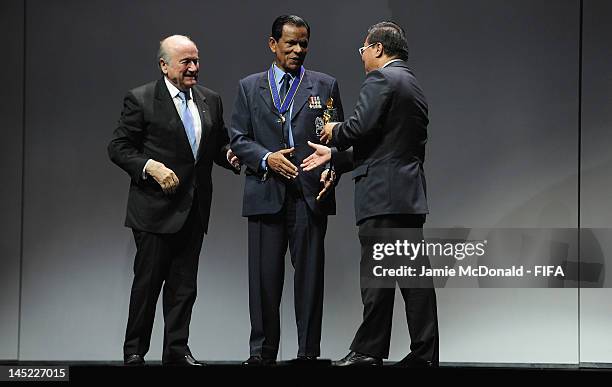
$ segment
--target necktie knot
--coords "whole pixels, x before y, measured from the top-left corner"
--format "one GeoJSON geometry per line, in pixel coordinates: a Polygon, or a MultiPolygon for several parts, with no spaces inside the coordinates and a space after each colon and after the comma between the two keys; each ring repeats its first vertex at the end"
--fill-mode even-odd
{"type": "Polygon", "coordinates": [[[288,93],[291,79],[291,77],[289,74],[285,73],[282,78],[281,93],[281,99],[285,100],[284,99],[288,93]]]}
{"type": "Polygon", "coordinates": [[[180,99],[184,102],[186,102],[191,99],[190,93],[188,92],[186,92],[180,91],[178,95],[180,99]]]}

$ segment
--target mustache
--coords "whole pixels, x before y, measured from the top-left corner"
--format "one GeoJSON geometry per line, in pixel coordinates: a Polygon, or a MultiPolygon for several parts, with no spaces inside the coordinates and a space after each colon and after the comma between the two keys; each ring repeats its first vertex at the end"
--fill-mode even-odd
{"type": "Polygon", "coordinates": [[[197,78],[198,74],[198,72],[186,72],[185,71],[184,76],[194,77],[197,78]]]}

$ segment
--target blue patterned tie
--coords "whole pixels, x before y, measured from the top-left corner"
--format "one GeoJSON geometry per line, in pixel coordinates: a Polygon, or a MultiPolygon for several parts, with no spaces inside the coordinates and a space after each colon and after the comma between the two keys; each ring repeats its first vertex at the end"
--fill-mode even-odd
{"type": "Polygon", "coordinates": [[[197,153],[198,145],[196,140],[195,127],[193,117],[188,107],[188,103],[187,103],[190,98],[190,93],[180,92],[178,95],[182,102],[181,106],[182,114],[182,120],[190,145],[195,159],[197,153]]]}

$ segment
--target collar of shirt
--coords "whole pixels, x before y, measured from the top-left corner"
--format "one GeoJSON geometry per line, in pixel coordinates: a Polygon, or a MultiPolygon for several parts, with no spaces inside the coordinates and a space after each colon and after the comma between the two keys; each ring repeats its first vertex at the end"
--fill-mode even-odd
{"type": "Polygon", "coordinates": [[[295,76],[290,73],[287,73],[281,69],[274,63],[273,65],[274,71],[274,75],[275,81],[279,88],[278,90],[280,91],[280,87],[284,75],[287,74],[290,76],[290,86],[295,78],[295,76]]]}
{"type": "Polygon", "coordinates": [[[385,63],[382,67],[383,68],[387,67],[390,64],[395,62],[402,61],[402,59],[395,59],[391,60],[385,63]]]}
{"type": "MultiPolygon", "coordinates": [[[[181,91],[169,81],[167,77],[164,76],[164,80],[167,88],[170,94],[173,99],[176,98],[181,91]]],[[[190,99],[192,99],[192,93],[191,88],[189,91],[190,99]]]]}
{"type": "MultiPolygon", "coordinates": [[[[193,99],[193,93],[191,89],[189,91],[191,99],[187,102],[187,106],[193,118],[195,131],[196,139],[197,144],[200,144],[200,141],[202,133],[202,124],[196,103],[193,99]]],[[[181,120],[183,119],[182,99],[178,98],[178,94],[182,91],[177,88],[165,77],[164,78],[165,84],[172,98],[172,101],[181,120]]]]}

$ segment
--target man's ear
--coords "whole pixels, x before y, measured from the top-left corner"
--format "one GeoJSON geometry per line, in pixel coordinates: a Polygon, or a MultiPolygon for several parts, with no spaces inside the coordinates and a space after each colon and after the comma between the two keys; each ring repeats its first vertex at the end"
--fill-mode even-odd
{"type": "Polygon", "coordinates": [[[378,58],[382,57],[384,54],[384,47],[381,43],[377,43],[375,46],[376,52],[375,57],[378,58]]]}
{"type": "Polygon", "coordinates": [[[269,47],[271,51],[271,52],[276,53],[277,45],[278,44],[276,40],[272,37],[269,37],[269,42],[268,40],[269,47]]]}
{"type": "Polygon", "coordinates": [[[160,69],[164,75],[167,75],[168,71],[167,69],[168,65],[163,58],[160,58],[159,63],[160,69]]]}

